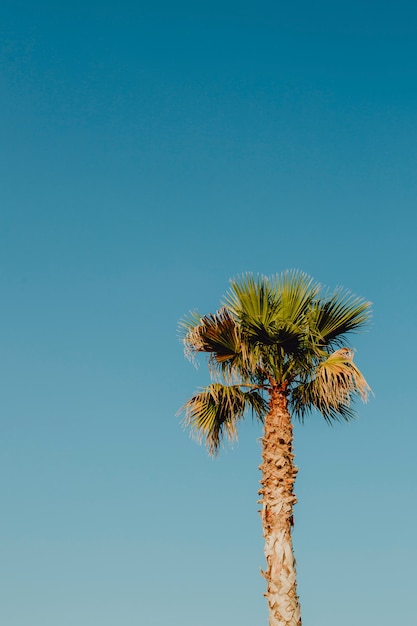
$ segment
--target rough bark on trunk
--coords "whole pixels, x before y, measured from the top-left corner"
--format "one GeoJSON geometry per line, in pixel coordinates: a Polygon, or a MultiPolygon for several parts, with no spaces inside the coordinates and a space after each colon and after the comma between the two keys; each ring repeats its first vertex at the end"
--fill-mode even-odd
{"type": "Polygon", "coordinates": [[[293,490],[297,469],[294,464],[293,443],[293,428],[287,406],[287,397],[284,387],[274,387],[271,392],[270,410],[265,420],[262,455],[263,461],[259,468],[262,472],[260,495],[262,496],[262,506],[261,515],[265,542],[266,570],[262,572],[267,582],[266,596],[269,608],[269,626],[301,626],[300,606],[296,590],[296,574],[292,543],[293,509],[296,499],[293,490]]]}

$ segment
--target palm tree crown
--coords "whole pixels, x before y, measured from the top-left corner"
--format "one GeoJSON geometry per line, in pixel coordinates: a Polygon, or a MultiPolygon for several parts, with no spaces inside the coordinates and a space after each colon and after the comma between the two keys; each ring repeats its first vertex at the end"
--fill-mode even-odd
{"type": "Polygon", "coordinates": [[[192,396],[182,408],[185,417],[184,422],[206,445],[210,453],[216,454],[223,438],[235,439],[237,435],[237,423],[249,409],[262,422],[269,410],[268,396],[274,388],[285,391],[290,412],[302,420],[309,411],[318,410],[329,423],[335,420],[348,420],[353,417],[352,399],[356,395],[366,400],[370,388],[353,361],[353,352],[348,345],[347,334],[361,329],[370,319],[370,304],[341,288],[329,293],[302,271],[288,271],[270,278],[246,274],[231,282],[231,286],[218,312],[201,317],[196,311],[179,323],[186,353],[191,358],[199,352],[208,353],[212,383],[192,396]]]}

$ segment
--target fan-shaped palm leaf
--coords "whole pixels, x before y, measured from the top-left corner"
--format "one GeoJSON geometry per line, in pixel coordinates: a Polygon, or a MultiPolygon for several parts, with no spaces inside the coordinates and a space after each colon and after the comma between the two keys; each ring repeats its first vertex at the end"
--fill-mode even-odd
{"type": "Polygon", "coordinates": [[[291,399],[292,408],[297,415],[303,419],[305,414],[312,409],[318,410],[328,422],[341,419],[348,420],[354,416],[351,403],[354,396],[359,396],[365,402],[368,398],[370,388],[362,374],[353,362],[351,351],[344,348],[333,353],[326,359],[320,362],[312,373],[309,381],[300,384],[292,390],[291,399]]]}
{"type": "Polygon", "coordinates": [[[216,383],[212,383],[190,398],[179,412],[185,414],[184,425],[191,427],[193,435],[200,441],[204,441],[210,453],[215,454],[218,450],[224,434],[230,442],[237,439],[237,433],[236,424],[244,415],[247,410],[251,408],[253,415],[262,420],[268,408],[266,402],[257,389],[252,388],[248,391],[242,390],[241,386],[233,385],[229,386],[216,383]]]}
{"type": "Polygon", "coordinates": [[[266,277],[260,276],[255,277],[251,274],[246,274],[231,282],[231,288],[225,298],[224,302],[226,307],[228,308],[244,327],[248,335],[262,336],[262,340],[270,343],[269,331],[271,322],[275,314],[276,304],[273,299],[270,286],[269,281],[266,277]]]}
{"type": "Polygon", "coordinates": [[[332,293],[316,301],[315,306],[311,309],[310,318],[312,327],[317,331],[319,340],[321,339],[323,344],[339,346],[346,343],[346,334],[351,332],[357,331],[364,327],[369,321],[371,316],[371,303],[355,296],[348,291],[339,288],[332,293]]]}
{"type": "Polygon", "coordinates": [[[233,358],[237,354],[241,352],[241,340],[238,326],[233,318],[226,308],[222,308],[214,314],[207,315],[196,320],[196,314],[190,319],[183,320],[181,324],[184,331],[183,338],[186,354],[199,352],[214,353],[219,362],[233,358]]]}
{"type": "Polygon", "coordinates": [[[272,291],[275,299],[279,304],[279,316],[281,320],[290,321],[293,325],[305,327],[306,321],[306,315],[309,311],[310,307],[317,297],[320,291],[320,285],[314,282],[313,279],[303,272],[295,270],[289,270],[273,277],[272,282],[272,291]]]}
{"type": "Polygon", "coordinates": [[[294,272],[288,272],[275,278],[271,281],[266,277],[259,275],[255,277],[251,274],[246,274],[231,282],[231,287],[224,301],[226,307],[231,311],[242,326],[242,330],[251,344],[264,346],[281,346],[286,353],[293,353],[299,349],[300,343],[305,333],[305,324],[304,315],[308,308],[309,303],[316,293],[317,289],[312,280],[302,273],[294,272]],[[300,284],[297,283],[297,276],[300,276],[300,284]]]}
{"type": "Polygon", "coordinates": [[[181,321],[181,328],[183,332],[183,341],[186,355],[192,358],[195,353],[204,352],[209,354],[209,361],[212,372],[220,372],[229,382],[233,379],[248,382],[257,367],[258,357],[256,349],[248,349],[246,338],[242,333],[239,325],[231,313],[224,307],[214,314],[201,317],[195,314],[190,318],[181,321]]]}

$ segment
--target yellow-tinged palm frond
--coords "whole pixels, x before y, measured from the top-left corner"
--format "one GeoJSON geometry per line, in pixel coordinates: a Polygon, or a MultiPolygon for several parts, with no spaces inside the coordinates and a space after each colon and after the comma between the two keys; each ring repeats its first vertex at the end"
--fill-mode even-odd
{"type": "Polygon", "coordinates": [[[224,436],[230,441],[237,440],[237,423],[249,408],[257,418],[262,420],[267,410],[267,404],[257,389],[253,388],[246,391],[237,385],[228,386],[216,383],[212,383],[191,397],[179,412],[184,414],[184,425],[191,428],[192,433],[200,442],[204,442],[210,454],[216,454],[224,436]]]}
{"type": "Polygon", "coordinates": [[[219,362],[232,358],[241,351],[241,341],[239,328],[234,319],[226,309],[222,308],[214,314],[210,314],[196,319],[196,314],[193,314],[193,318],[184,320],[180,323],[183,329],[183,342],[187,356],[198,352],[215,353],[219,362]]]}
{"type": "Polygon", "coordinates": [[[256,350],[248,350],[247,342],[241,332],[241,328],[229,311],[224,307],[215,313],[201,317],[194,313],[191,318],[186,319],[181,322],[185,354],[191,359],[196,353],[203,352],[209,354],[209,361],[212,371],[221,372],[227,380],[240,378],[246,382],[250,374],[256,367],[256,350]]]}
{"type": "Polygon", "coordinates": [[[313,409],[318,410],[328,422],[341,419],[348,420],[355,416],[352,407],[352,401],[356,396],[366,402],[371,390],[363,375],[353,362],[353,352],[346,348],[340,348],[325,359],[318,363],[309,380],[293,389],[290,400],[294,411],[302,419],[306,413],[313,409]]]}
{"type": "Polygon", "coordinates": [[[353,362],[352,358],[349,351],[345,349],[341,349],[330,355],[325,361],[319,364],[315,378],[317,390],[316,392],[321,402],[331,406],[336,406],[341,403],[348,404],[352,394],[356,394],[365,402],[368,398],[370,388],[362,374],[353,362]]]}

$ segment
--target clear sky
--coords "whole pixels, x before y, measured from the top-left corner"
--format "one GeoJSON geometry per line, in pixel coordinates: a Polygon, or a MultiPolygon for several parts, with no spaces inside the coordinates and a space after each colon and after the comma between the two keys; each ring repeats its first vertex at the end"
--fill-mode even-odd
{"type": "Polygon", "coordinates": [[[303,620],[307,626],[386,626],[415,623],[416,506],[416,374],[417,10],[415,2],[254,1],[170,2],[3,0],[0,9],[0,128],[1,132],[0,251],[1,318],[0,345],[0,622],[6,626],[251,626],[268,623],[260,568],[265,563],[257,502],[260,428],[249,419],[242,428],[239,443],[213,460],[183,430],[174,414],[196,387],[209,381],[203,362],[198,372],[184,360],[176,329],[178,320],[192,308],[213,313],[227,289],[229,278],[248,271],[270,274],[297,267],[330,287],[342,285],[373,302],[374,318],[369,333],[354,337],[356,361],[376,393],[353,424],[329,427],[316,415],[296,429],[297,494],[295,542],[303,620]]]}

